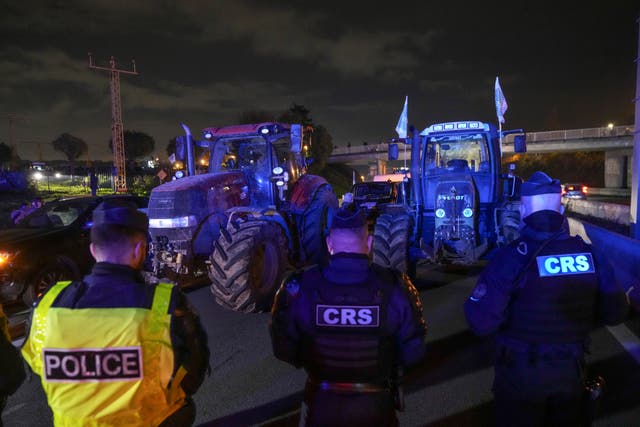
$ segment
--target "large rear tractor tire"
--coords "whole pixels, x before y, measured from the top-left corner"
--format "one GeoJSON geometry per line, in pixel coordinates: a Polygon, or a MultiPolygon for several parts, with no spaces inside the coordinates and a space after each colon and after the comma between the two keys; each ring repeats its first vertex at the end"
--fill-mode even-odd
{"type": "Polygon", "coordinates": [[[415,278],[415,262],[411,262],[409,250],[411,237],[413,230],[413,217],[405,213],[399,214],[383,214],[378,217],[374,228],[372,253],[373,255],[373,262],[384,267],[393,268],[403,273],[407,274],[410,278],[415,278]]]}
{"type": "Polygon", "coordinates": [[[324,185],[317,190],[310,204],[300,219],[300,230],[301,260],[305,265],[318,264],[322,264],[327,260],[328,256],[325,239],[328,228],[328,220],[332,212],[338,208],[338,199],[330,186],[324,185]]]}
{"type": "Polygon", "coordinates": [[[265,220],[250,219],[237,222],[231,222],[226,229],[221,227],[219,238],[215,243],[210,259],[209,277],[211,281],[211,291],[219,304],[232,310],[244,312],[260,312],[270,310],[274,295],[284,274],[287,265],[289,249],[284,231],[277,223],[265,220]]]}

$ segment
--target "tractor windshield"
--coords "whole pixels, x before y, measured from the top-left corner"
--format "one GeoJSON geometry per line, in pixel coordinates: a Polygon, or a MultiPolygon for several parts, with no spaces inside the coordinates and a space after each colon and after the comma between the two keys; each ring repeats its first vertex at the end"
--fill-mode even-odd
{"type": "Polygon", "coordinates": [[[488,146],[485,137],[482,133],[473,133],[475,134],[455,135],[428,136],[425,146],[424,167],[425,174],[430,175],[434,175],[458,169],[474,173],[490,173],[490,167],[488,146]]]}
{"type": "Polygon", "coordinates": [[[255,171],[268,167],[267,162],[266,151],[267,143],[263,138],[258,137],[247,139],[221,139],[215,142],[211,150],[210,167],[210,172],[221,172],[235,170],[242,170],[251,169],[255,171]]]}

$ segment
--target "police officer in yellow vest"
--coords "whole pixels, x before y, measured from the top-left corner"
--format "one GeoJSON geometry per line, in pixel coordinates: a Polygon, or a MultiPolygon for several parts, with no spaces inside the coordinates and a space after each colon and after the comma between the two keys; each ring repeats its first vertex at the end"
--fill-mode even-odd
{"type": "Polygon", "coordinates": [[[182,293],[171,284],[161,283],[155,286],[145,284],[139,272],[145,261],[147,250],[148,217],[123,200],[106,200],[94,210],[90,250],[97,262],[88,276],[77,282],[59,282],[46,292],[34,310],[30,331],[22,349],[23,356],[35,373],[39,375],[57,426],[190,426],[195,418],[195,406],[189,397],[199,388],[208,369],[209,353],[206,335],[197,316],[182,293]]]}

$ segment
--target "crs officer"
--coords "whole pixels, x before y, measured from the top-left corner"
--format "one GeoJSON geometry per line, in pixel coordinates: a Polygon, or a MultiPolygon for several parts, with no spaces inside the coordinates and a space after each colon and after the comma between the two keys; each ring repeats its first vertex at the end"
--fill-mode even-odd
{"type": "Polygon", "coordinates": [[[468,324],[477,335],[496,334],[497,349],[493,389],[497,426],[568,426],[579,425],[583,384],[584,353],[587,349],[589,332],[600,323],[615,325],[624,320],[628,310],[624,290],[617,284],[610,265],[599,249],[586,243],[578,236],[570,236],[561,211],[561,183],[538,170],[521,186],[522,200],[520,210],[524,223],[520,238],[498,251],[481,274],[471,295],[464,307],[468,324]]]}
{"type": "Polygon", "coordinates": [[[270,329],[274,353],[276,357],[299,368],[303,367],[308,373],[301,413],[301,426],[389,426],[397,423],[394,407],[394,399],[397,388],[397,369],[418,363],[423,359],[425,351],[424,339],[426,328],[422,315],[422,306],[418,293],[407,277],[389,269],[370,264],[368,255],[373,239],[368,235],[366,219],[361,211],[340,209],[332,219],[329,235],[326,240],[330,255],[329,264],[324,267],[317,266],[294,274],[284,281],[277,294],[272,310],[270,329]]]}
{"type": "Polygon", "coordinates": [[[23,356],[35,373],[39,375],[57,426],[189,426],[195,420],[195,407],[190,397],[200,386],[208,369],[209,353],[206,335],[197,316],[182,293],[171,284],[161,283],[156,286],[145,284],[139,272],[144,263],[147,251],[148,218],[133,205],[121,200],[106,200],[94,210],[90,250],[97,262],[88,276],[77,282],[59,282],[47,291],[34,309],[30,331],[22,349],[23,356]]]}

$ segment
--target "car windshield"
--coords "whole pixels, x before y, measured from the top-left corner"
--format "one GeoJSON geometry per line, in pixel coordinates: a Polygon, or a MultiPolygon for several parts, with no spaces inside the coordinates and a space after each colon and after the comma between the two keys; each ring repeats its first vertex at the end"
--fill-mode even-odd
{"type": "Polygon", "coordinates": [[[489,153],[486,138],[480,133],[475,134],[459,135],[433,136],[428,138],[425,146],[424,169],[427,175],[439,174],[447,170],[456,169],[463,169],[475,173],[490,173],[489,153]]]}
{"type": "Polygon", "coordinates": [[[58,228],[65,227],[71,224],[84,212],[88,209],[90,200],[62,200],[48,203],[30,214],[17,224],[16,227],[23,228],[58,228]]]}

